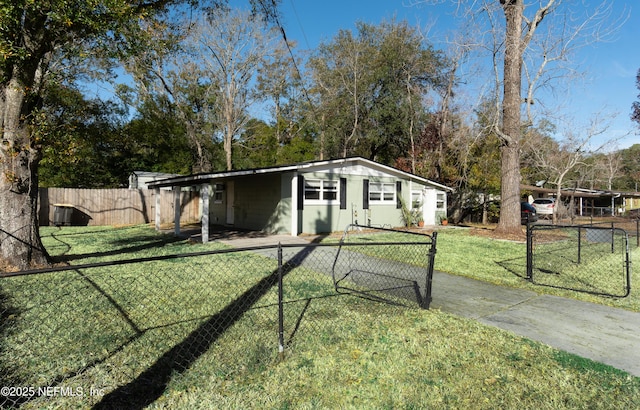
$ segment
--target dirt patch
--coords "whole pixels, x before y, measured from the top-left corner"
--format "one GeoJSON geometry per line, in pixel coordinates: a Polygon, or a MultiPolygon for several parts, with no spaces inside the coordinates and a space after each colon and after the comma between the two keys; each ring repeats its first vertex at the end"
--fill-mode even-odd
{"type": "Polygon", "coordinates": [[[495,229],[489,228],[481,228],[473,227],[469,230],[472,235],[484,237],[497,240],[501,240],[526,243],[526,232],[524,231],[517,233],[496,233],[495,229]]]}

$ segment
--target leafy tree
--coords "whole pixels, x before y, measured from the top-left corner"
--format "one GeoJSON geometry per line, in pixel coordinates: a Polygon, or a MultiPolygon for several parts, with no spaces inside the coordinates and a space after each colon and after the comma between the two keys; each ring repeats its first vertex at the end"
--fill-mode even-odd
{"type": "MultiPolygon", "coordinates": [[[[143,105],[137,108],[137,115],[124,126],[122,134],[128,137],[130,156],[127,162],[129,171],[139,170],[183,174],[189,174],[201,164],[201,159],[188,138],[185,124],[175,112],[176,107],[165,99],[159,98],[157,99],[147,99],[143,105]]],[[[215,153],[217,149],[210,139],[204,151],[215,153]]],[[[210,159],[215,163],[215,154],[210,159]]],[[[220,164],[221,155],[218,156],[220,164]]]]}
{"type": "Polygon", "coordinates": [[[38,115],[42,124],[39,131],[48,142],[43,148],[39,171],[39,178],[41,186],[74,187],[112,187],[125,185],[129,173],[125,165],[129,154],[127,138],[123,138],[120,129],[124,116],[123,108],[109,102],[94,100],[87,101],[79,91],[69,87],[60,87],[47,93],[43,108],[38,115]]]}
{"type": "MultiPolygon", "coordinates": [[[[637,123],[640,128],[640,101],[635,101],[635,102],[632,103],[632,108],[631,119],[637,123]]],[[[636,78],[636,86],[640,91],[640,70],[639,68],[636,78]]],[[[640,100],[640,95],[639,93],[638,98],[640,100]]]]}
{"type": "Polygon", "coordinates": [[[179,130],[173,126],[167,129],[179,131],[181,136],[185,137],[192,152],[191,172],[210,172],[213,168],[213,152],[211,148],[214,134],[217,130],[213,115],[215,108],[215,99],[211,90],[214,86],[208,79],[204,78],[198,64],[183,53],[167,53],[163,50],[149,49],[131,58],[129,68],[136,80],[136,87],[119,86],[119,95],[127,101],[137,101],[137,105],[143,108],[141,114],[148,120],[166,123],[168,119],[181,123],[179,130]],[[185,63],[179,64],[182,59],[185,63]]]}
{"type": "Polygon", "coordinates": [[[297,99],[302,98],[301,92],[302,80],[297,69],[299,62],[293,63],[287,52],[292,53],[294,44],[289,43],[286,48],[277,47],[271,55],[266,57],[262,65],[258,68],[257,85],[257,92],[273,102],[271,113],[275,121],[275,136],[278,143],[282,144],[294,137],[296,127],[294,127],[296,111],[299,106],[297,99]]]}
{"type": "Polygon", "coordinates": [[[485,102],[475,112],[476,118],[473,126],[466,125],[461,114],[454,111],[445,114],[441,112],[433,114],[416,143],[417,174],[436,180],[455,188],[448,201],[449,209],[448,214],[456,221],[462,220],[470,213],[482,208],[483,219],[486,219],[489,203],[488,198],[499,193],[500,189],[499,154],[499,141],[490,124],[492,120],[490,116],[494,113],[491,102],[485,102]]]}
{"type": "Polygon", "coordinates": [[[183,124],[171,111],[171,105],[157,101],[149,101],[139,108],[136,117],[125,123],[126,114],[121,106],[99,100],[86,100],[80,91],[65,87],[58,91],[48,93],[47,101],[41,115],[47,114],[46,127],[41,127],[40,132],[46,129],[47,139],[51,141],[43,147],[39,171],[40,186],[55,187],[105,188],[126,186],[131,171],[140,170],[186,174],[190,173],[197,160],[190,149],[183,124]]]}
{"type": "MultiPolygon", "coordinates": [[[[253,168],[295,163],[311,160],[315,158],[315,147],[313,138],[302,130],[296,132],[289,138],[278,140],[277,133],[277,125],[270,126],[263,121],[255,119],[250,119],[236,144],[233,161],[239,169],[253,168]]],[[[299,127],[290,124],[289,129],[293,130],[299,127]]]]}
{"type": "MultiPolygon", "coordinates": [[[[45,102],[43,98],[54,84],[60,84],[66,76],[77,73],[91,62],[90,57],[100,57],[105,64],[98,67],[109,68],[108,62],[139,51],[144,47],[148,28],[155,23],[170,26],[174,6],[197,6],[200,0],[157,0],[141,1],[113,0],[106,2],[79,0],[54,0],[44,1],[20,0],[0,4],[0,129],[2,133],[0,147],[0,257],[3,265],[12,265],[19,268],[48,263],[47,254],[40,241],[37,221],[38,169],[43,147],[49,143],[38,119],[47,118],[39,114],[45,102]]],[[[264,2],[264,10],[272,10],[276,2],[264,2]]],[[[203,2],[210,6],[219,5],[217,0],[203,2]]],[[[86,70],[87,73],[100,73],[99,70],[86,70]]],[[[174,27],[177,33],[181,27],[174,27]]]]}
{"type": "Polygon", "coordinates": [[[361,61],[366,53],[364,42],[358,41],[350,31],[340,30],[332,43],[320,45],[316,55],[311,58],[309,62],[313,84],[312,90],[317,96],[316,100],[320,103],[318,110],[321,114],[318,125],[322,133],[322,157],[326,151],[329,157],[347,156],[351,146],[357,145],[357,139],[359,132],[360,111],[362,104],[362,91],[365,87],[364,77],[366,72],[361,61]]]}
{"type": "Polygon", "coordinates": [[[417,124],[425,114],[424,98],[429,91],[443,84],[442,73],[445,66],[445,58],[424,41],[415,28],[409,27],[407,23],[391,21],[376,26],[358,22],[356,33],[346,30],[341,30],[332,41],[321,45],[309,62],[313,80],[313,90],[319,103],[319,129],[326,138],[322,139],[323,152],[330,157],[359,155],[386,163],[393,163],[398,156],[406,156],[409,149],[412,129],[419,129],[423,126],[417,124]]]}
{"type": "Polygon", "coordinates": [[[620,151],[621,163],[621,177],[617,180],[615,186],[617,189],[638,192],[638,190],[640,179],[640,161],[637,160],[640,158],[640,144],[635,144],[628,148],[620,151]]]}
{"type": "Polygon", "coordinates": [[[247,123],[243,132],[237,142],[237,148],[234,152],[233,162],[240,169],[254,168],[271,166],[277,164],[278,143],[276,135],[276,129],[262,121],[254,119],[250,119],[247,123]]]}

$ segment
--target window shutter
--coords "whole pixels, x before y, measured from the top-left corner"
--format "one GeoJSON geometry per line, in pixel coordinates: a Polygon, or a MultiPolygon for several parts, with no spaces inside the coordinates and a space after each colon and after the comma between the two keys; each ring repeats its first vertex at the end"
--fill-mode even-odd
{"type": "Polygon", "coordinates": [[[340,178],[340,188],[339,186],[340,192],[340,209],[345,209],[347,208],[347,204],[346,193],[347,195],[346,188],[347,182],[346,178],[340,178]]]}
{"type": "Polygon", "coordinates": [[[305,185],[304,178],[302,175],[298,175],[298,181],[297,210],[303,210],[304,208],[304,204],[303,206],[305,194],[305,185]]]}
{"type": "Polygon", "coordinates": [[[396,209],[401,209],[402,207],[401,196],[402,192],[402,181],[396,181],[396,201],[397,201],[396,205],[396,209]]]}
{"type": "Polygon", "coordinates": [[[363,209],[369,209],[369,180],[364,178],[363,183],[363,209]]]}

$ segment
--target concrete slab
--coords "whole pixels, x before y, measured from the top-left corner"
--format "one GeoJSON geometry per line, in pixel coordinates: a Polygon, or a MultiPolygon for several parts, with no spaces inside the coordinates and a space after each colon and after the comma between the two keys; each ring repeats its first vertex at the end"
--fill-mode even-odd
{"type": "Polygon", "coordinates": [[[478,319],[501,311],[507,308],[527,301],[538,296],[535,292],[519,289],[507,289],[503,287],[480,281],[436,271],[434,272],[431,307],[450,313],[473,319],[478,319]]]}
{"type": "Polygon", "coordinates": [[[260,246],[275,246],[279,243],[285,245],[304,245],[309,244],[309,241],[300,237],[296,237],[289,235],[267,235],[269,236],[257,237],[249,237],[251,236],[219,239],[217,241],[224,244],[238,248],[260,246]]]}

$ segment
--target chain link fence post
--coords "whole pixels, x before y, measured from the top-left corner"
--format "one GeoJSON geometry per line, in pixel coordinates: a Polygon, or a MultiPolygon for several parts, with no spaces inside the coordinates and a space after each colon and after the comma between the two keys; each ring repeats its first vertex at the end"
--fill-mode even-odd
{"type": "Polygon", "coordinates": [[[282,246],[279,241],[277,249],[278,269],[278,348],[279,358],[281,361],[284,360],[284,313],[283,280],[283,257],[282,246]]]}
{"type": "Polygon", "coordinates": [[[437,232],[434,231],[432,234],[432,242],[429,251],[428,269],[425,287],[425,296],[422,303],[422,309],[429,309],[432,298],[432,286],[434,267],[435,261],[435,257],[437,250],[436,246],[437,236],[437,232]]]}

